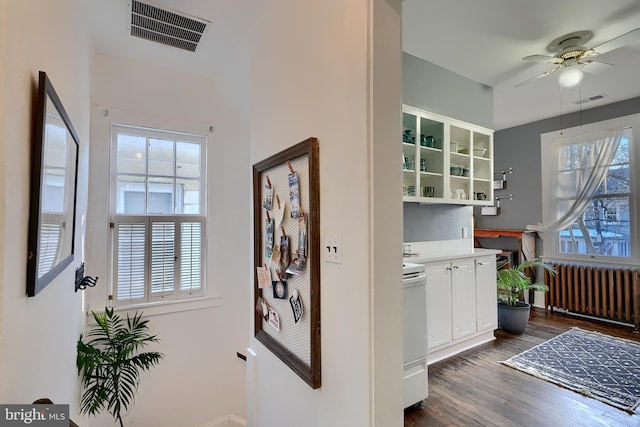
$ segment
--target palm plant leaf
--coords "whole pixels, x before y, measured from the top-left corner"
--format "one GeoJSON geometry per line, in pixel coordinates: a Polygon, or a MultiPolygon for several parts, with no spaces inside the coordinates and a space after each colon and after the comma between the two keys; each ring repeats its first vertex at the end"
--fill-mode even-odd
{"type": "Polygon", "coordinates": [[[498,261],[496,265],[497,271],[497,281],[498,300],[509,305],[515,305],[517,301],[521,298],[525,291],[531,290],[544,291],[548,291],[547,285],[541,282],[532,283],[531,278],[525,273],[530,269],[541,267],[548,271],[552,276],[556,272],[553,266],[540,259],[535,259],[531,260],[526,260],[516,266],[508,267],[509,261],[498,261]]]}
{"type": "Polygon", "coordinates": [[[130,409],[134,402],[140,378],[140,373],[160,363],[164,355],[158,352],[138,352],[149,343],[160,341],[155,335],[150,335],[148,331],[148,321],[142,319],[142,314],[136,312],[133,318],[127,315],[126,322],[110,308],[105,308],[104,313],[92,312],[95,322],[85,336],[81,334],[77,344],[77,367],[84,389],[81,399],[80,411],[85,414],[94,415],[106,410],[123,426],[122,414],[130,409]]]}

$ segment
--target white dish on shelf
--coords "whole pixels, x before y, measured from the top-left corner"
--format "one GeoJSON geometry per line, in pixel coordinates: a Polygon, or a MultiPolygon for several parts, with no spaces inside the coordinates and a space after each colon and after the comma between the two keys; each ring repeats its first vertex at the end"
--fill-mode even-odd
{"type": "MultiPolygon", "coordinates": [[[[486,148],[474,148],[473,151],[473,155],[477,157],[479,157],[483,156],[486,152],[486,148]]],[[[458,150],[457,153],[460,154],[468,155],[469,153],[469,149],[465,147],[458,150]]]]}

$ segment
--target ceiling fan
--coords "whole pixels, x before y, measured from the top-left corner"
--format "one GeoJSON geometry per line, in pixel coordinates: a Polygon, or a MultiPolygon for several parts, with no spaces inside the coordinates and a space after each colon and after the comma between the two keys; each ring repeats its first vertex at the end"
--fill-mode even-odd
{"type": "Polygon", "coordinates": [[[588,71],[597,72],[614,65],[605,62],[597,61],[593,58],[626,45],[640,41],[640,27],[591,48],[583,46],[593,37],[592,31],[580,31],[567,34],[556,39],[547,46],[547,51],[556,53],[552,56],[537,54],[524,57],[523,60],[529,61],[550,63],[555,65],[555,67],[543,73],[517,84],[516,87],[522,86],[540,78],[547,76],[557,71],[561,71],[559,81],[562,86],[568,87],[576,84],[582,79],[582,70],[588,66],[588,71]]]}

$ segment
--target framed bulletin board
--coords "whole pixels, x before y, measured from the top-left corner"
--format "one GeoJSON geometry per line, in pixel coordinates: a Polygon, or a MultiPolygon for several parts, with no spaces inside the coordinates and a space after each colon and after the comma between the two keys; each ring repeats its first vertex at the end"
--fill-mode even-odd
{"type": "Polygon", "coordinates": [[[320,312],[319,158],[318,139],[309,138],[258,163],[253,166],[254,244],[254,336],[313,388],[321,387],[320,312]]]}

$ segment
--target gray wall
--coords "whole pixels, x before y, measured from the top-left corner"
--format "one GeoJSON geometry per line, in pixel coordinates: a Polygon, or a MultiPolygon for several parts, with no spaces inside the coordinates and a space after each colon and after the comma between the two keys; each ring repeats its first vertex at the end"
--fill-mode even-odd
{"type": "Polygon", "coordinates": [[[493,129],[493,88],[469,79],[429,62],[404,52],[403,57],[403,103],[415,107],[488,128],[493,129]]]}
{"type": "Polygon", "coordinates": [[[495,160],[494,165],[496,170],[512,167],[514,172],[507,176],[507,188],[503,190],[496,190],[495,196],[513,194],[513,200],[500,201],[501,211],[499,216],[481,216],[479,207],[474,209],[478,228],[517,229],[523,229],[529,224],[536,224],[542,220],[541,197],[541,164],[540,135],[549,132],[624,116],[640,112],[640,97],[624,101],[567,115],[539,121],[499,131],[494,134],[494,146],[495,160]]]}
{"type": "MultiPolygon", "coordinates": [[[[493,88],[466,78],[409,54],[403,52],[403,103],[418,108],[489,128],[493,128],[493,88]]],[[[453,240],[462,238],[461,232],[462,227],[470,227],[473,210],[471,207],[455,205],[421,205],[413,203],[404,203],[404,242],[444,240],[453,240]]]]}

